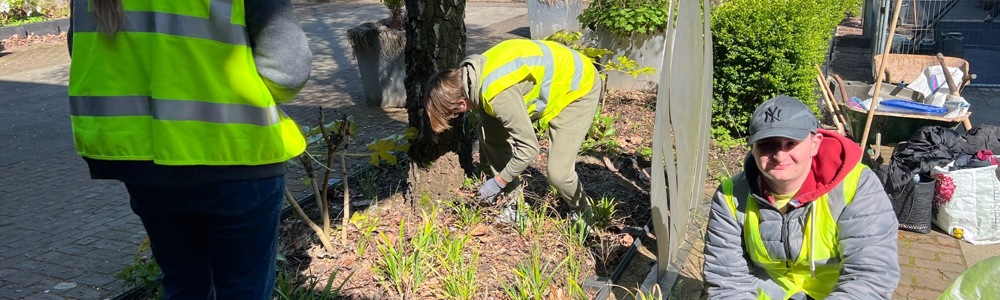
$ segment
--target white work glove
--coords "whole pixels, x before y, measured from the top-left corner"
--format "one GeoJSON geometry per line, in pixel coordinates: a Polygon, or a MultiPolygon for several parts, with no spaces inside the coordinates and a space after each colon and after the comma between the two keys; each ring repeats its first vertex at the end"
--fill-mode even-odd
{"type": "Polygon", "coordinates": [[[499,195],[506,184],[503,184],[495,177],[487,181],[482,184],[478,192],[477,197],[478,201],[483,202],[492,201],[499,195]]]}

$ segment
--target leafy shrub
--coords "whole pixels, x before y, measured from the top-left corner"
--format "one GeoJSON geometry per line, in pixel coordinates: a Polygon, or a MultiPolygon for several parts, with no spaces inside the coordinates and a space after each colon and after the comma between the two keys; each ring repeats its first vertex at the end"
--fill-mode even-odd
{"type": "Polygon", "coordinates": [[[616,129],[614,125],[615,118],[601,113],[600,107],[596,113],[581,148],[581,152],[598,153],[617,154],[620,149],[620,145],[616,142],[616,129]]]}
{"type": "Polygon", "coordinates": [[[657,32],[665,29],[668,21],[668,1],[664,0],[594,0],[581,14],[578,18],[582,25],[592,28],[599,26],[606,28],[614,35],[625,37],[635,34],[657,32]]]}
{"type": "Polygon", "coordinates": [[[0,0],[0,26],[14,26],[27,23],[42,21],[46,19],[65,17],[69,15],[68,1],[52,0],[0,0]]]}
{"type": "Polygon", "coordinates": [[[116,274],[116,278],[123,281],[127,287],[136,289],[137,294],[140,298],[144,297],[157,299],[162,298],[164,290],[163,286],[160,280],[161,270],[151,253],[151,245],[148,236],[140,244],[137,252],[133,258],[133,263],[124,267],[116,274]]]}
{"type": "Polygon", "coordinates": [[[711,22],[714,40],[714,69],[713,132],[717,137],[727,133],[732,136],[745,136],[747,125],[756,106],[774,96],[785,94],[800,99],[816,112],[815,75],[814,65],[822,63],[833,31],[846,13],[857,5],[858,0],[795,0],[781,1],[759,0],[729,0],[721,4],[712,11],[711,22]]]}
{"type": "Polygon", "coordinates": [[[615,71],[630,75],[635,79],[639,75],[649,75],[655,73],[655,69],[651,67],[643,67],[633,60],[624,56],[618,56],[604,64],[600,63],[605,55],[614,54],[610,50],[596,46],[596,38],[592,35],[585,36],[582,32],[576,31],[571,31],[561,30],[545,38],[545,40],[556,42],[567,46],[590,58],[598,67],[600,76],[605,80],[608,73],[615,71]]]}

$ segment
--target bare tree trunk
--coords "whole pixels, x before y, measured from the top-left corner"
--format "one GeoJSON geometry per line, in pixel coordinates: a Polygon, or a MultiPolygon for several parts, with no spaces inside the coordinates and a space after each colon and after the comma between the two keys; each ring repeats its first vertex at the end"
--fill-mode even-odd
{"type": "Polygon", "coordinates": [[[420,135],[412,144],[408,153],[411,163],[407,196],[412,202],[426,193],[433,199],[455,199],[455,193],[464,181],[465,175],[472,172],[471,145],[473,138],[466,134],[472,130],[463,130],[464,117],[454,120],[455,129],[439,135],[434,135],[429,125],[424,108],[423,97],[427,81],[431,76],[441,70],[456,67],[465,58],[466,37],[464,20],[465,0],[405,0],[406,14],[405,28],[407,41],[405,50],[407,99],[406,100],[410,126],[418,128],[420,135]]]}

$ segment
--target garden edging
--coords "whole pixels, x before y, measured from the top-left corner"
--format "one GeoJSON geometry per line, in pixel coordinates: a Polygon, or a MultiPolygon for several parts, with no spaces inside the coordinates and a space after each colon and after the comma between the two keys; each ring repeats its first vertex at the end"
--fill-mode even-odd
{"type": "Polygon", "coordinates": [[[15,36],[22,37],[26,37],[30,35],[38,35],[59,34],[63,32],[68,32],[70,25],[69,18],[59,18],[61,19],[56,19],[33,23],[24,24],[10,27],[0,27],[0,40],[9,38],[15,36]]]}

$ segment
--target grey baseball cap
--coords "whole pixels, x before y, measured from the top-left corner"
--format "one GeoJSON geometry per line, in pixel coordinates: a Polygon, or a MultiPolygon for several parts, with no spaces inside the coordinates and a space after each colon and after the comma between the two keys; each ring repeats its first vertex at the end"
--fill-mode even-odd
{"type": "Polygon", "coordinates": [[[815,133],[820,126],[812,111],[798,99],[785,95],[781,95],[768,100],[759,106],[753,113],[749,130],[750,136],[749,142],[752,143],[765,138],[774,137],[784,137],[797,140],[803,140],[811,133],[815,133]]]}

